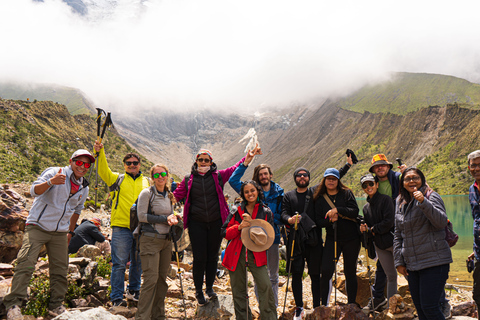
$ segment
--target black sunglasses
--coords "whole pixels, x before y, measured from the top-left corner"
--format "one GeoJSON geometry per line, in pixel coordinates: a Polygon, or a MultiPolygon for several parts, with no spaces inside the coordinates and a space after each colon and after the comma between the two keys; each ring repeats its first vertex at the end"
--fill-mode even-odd
{"type": "Polygon", "coordinates": [[[128,166],[129,166],[133,165],[136,166],[141,162],[137,161],[127,161],[124,163],[128,166]]]}
{"type": "Polygon", "coordinates": [[[372,187],[374,186],[374,182],[370,181],[366,181],[368,182],[365,182],[362,184],[362,188],[365,189],[368,187],[372,187]]]}
{"type": "Polygon", "coordinates": [[[206,162],[204,163],[209,163],[211,160],[208,158],[198,158],[197,161],[201,163],[206,162]]]}
{"type": "Polygon", "coordinates": [[[308,174],[306,173],[299,173],[295,175],[297,176],[295,177],[308,177],[308,174]]]}

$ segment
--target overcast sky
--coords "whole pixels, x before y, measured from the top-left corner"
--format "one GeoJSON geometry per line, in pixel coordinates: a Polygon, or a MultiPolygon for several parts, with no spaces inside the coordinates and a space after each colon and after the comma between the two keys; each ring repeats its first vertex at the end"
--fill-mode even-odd
{"type": "Polygon", "coordinates": [[[52,83],[80,88],[99,105],[126,109],[147,105],[181,109],[201,107],[248,107],[256,109],[262,106],[285,105],[348,92],[368,83],[385,79],[390,71],[425,72],[451,75],[480,83],[480,1],[286,1],[172,0],[168,1],[110,0],[86,0],[90,13],[83,17],[59,0],[47,0],[43,3],[30,0],[0,0],[0,80],[41,83],[52,83]]]}

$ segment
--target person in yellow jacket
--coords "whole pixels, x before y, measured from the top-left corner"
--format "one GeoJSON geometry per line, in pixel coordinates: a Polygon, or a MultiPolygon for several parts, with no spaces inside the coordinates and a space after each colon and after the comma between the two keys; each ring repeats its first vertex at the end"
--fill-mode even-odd
{"type": "MultiPolygon", "coordinates": [[[[111,250],[112,261],[111,284],[111,293],[110,298],[114,306],[126,305],[126,301],[123,298],[125,287],[124,283],[126,266],[127,262],[131,260],[129,272],[129,284],[126,294],[126,298],[131,300],[138,301],[142,275],[141,262],[139,256],[135,254],[136,246],[136,242],[133,236],[133,230],[130,230],[130,209],[137,199],[141,191],[145,188],[149,187],[148,179],[140,172],[141,160],[138,154],[132,153],[128,153],[123,160],[125,170],[125,174],[118,190],[113,191],[112,199],[111,222],[112,231],[111,250]]],[[[102,143],[95,141],[94,149],[98,153],[98,173],[101,178],[108,186],[112,186],[120,176],[120,173],[115,173],[109,168],[102,143]]]]}

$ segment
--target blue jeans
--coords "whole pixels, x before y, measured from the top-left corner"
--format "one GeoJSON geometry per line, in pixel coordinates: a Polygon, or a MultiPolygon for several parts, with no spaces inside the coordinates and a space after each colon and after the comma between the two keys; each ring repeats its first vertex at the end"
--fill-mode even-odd
{"type": "Polygon", "coordinates": [[[136,252],[136,242],[133,237],[133,235],[129,228],[119,227],[113,226],[112,230],[111,251],[113,267],[112,265],[111,282],[111,293],[110,297],[111,301],[123,299],[125,287],[124,283],[126,266],[127,262],[131,260],[129,271],[129,281],[128,290],[136,291],[140,291],[141,277],[142,271],[140,257],[136,252]]]}
{"type": "Polygon", "coordinates": [[[411,271],[407,269],[408,275],[408,281],[412,299],[417,310],[419,320],[436,319],[445,319],[440,307],[440,298],[444,289],[445,284],[448,277],[449,268],[449,264],[442,265],[428,268],[417,271],[411,271]]]}

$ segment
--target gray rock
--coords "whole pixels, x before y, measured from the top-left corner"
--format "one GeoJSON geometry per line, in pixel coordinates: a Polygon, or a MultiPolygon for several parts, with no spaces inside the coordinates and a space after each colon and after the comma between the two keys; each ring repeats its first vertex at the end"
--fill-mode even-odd
{"type": "Polygon", "coordinates": [[[102,255],[101,252],[101,250],[97,247],[93,245],[84,245],[79,249],[77,253],[77,257],[85,257],[95,260],[95,258],[102,255]]]}
{"type": "Polygon", "coordinates": [[[218,298],[208,303],[204,306],[197,306],[196,317],[204,319],[228,319],[235,314],[234,309],[233,299],[231,295],[218,295],[218,298]]]}
{"type": "Polygon", "coordinates": [[[82,312],[78,310],[72,311],[68,311],[54,318],[54,320],[112,320],[128,320],[124,316],[120,315],[115,315],[100,307],[101,308],[96,308],[92,309],[82,312]]]}
{"type": "Polygon", "coordinates": [[[77,257],[75,258],[69,258],[69,264],[72,264],[77,265],[81,268],[82,268],[86,267],[91,260],[90,258],[82,257],[77,257]]]}

